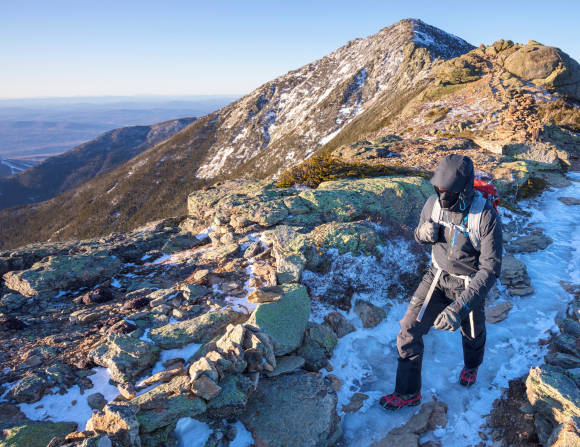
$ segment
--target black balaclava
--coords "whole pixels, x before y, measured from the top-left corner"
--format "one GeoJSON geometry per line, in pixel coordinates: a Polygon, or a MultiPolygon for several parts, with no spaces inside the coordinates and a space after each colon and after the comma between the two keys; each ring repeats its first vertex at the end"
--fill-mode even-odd
{"type": "Polygon", "coordinates": [[[471,203],[474,193],[473,189],[474,175],[474,170],[473,163],[469,157],[456,154],[451,154],[442,159],[433,176],[431,182],[436,189],[441,207],[453,211],[464,211],[471,203]],[[445,192],[437,191],[437,188],[443,188],[445,192]]]}

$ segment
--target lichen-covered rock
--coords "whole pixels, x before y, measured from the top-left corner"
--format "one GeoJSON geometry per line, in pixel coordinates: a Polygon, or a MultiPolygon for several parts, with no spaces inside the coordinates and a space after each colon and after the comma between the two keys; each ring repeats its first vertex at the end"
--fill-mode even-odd
{"type": "Polygon", "coordinates": [[[249,378],[243,375],[235,374],[228,376],[218,384],[222,390],[212,400],[208,402],[206,416],[211,419],[219,420],[224,418],[230,419],[239,417],[244,410],[248,401],[248,397],[252,391],[253,384],[249,378]]]}
{"type": "Polygon", "coordinates": [[[8,428],[3,431],[3,435],[0,439],[0,447],[45,447],[53,437],[63,437],[76,429],[76,423],[72,422],[49,422],[31,421],[25,424],[8,428]]]}
{"type": "Polygon", "coordinates": [[[32,267],[26,270],[4,274],[4,280],[7,287],[18,292],[27,297],[35,296],[41,293],[46,293],[83,287],[91,287],[100,282],[110,278],[117,273],[121,265],[120,260],[116,257],[104,254],[96,254],[92,255],[54,256],[35,263],[32,267]]]}
{"type": "Polygon", "coordinates": [[[86,430],[90,431],[101,432],[114,436],[117,440],[121,441],[123,446],[130,447],[141,447],[139,435],[139,424],[134,411],[129,405],[121,405],[113,403],[109,403],[101,411],[94,413],[86,424],[86,430]]]}
{"type": "Polygon", "coordinates": [[[158,345],[164,349],[172,349],[182,347],[191,343],[206,343],[217,336],[224,332],[226,327],[230,324],[236,324],[241,323],[248,317],[244,314],[227,309],[221,311],[209,312],[192,319],[165,325],[151,330],[149,337],[158,345]]]}
{"type": "Polygon", "coordinates": [[[531,281],[524,263],[519,260],[512,255],[506,254],[502,260],[502,268],[500,278],[501,283],[505,286],[507,286],[511,295],[517,295],[521,296],[531,294],[534,290],[531,286],[531,281]]]}
{"type": "Polygon", "coordinates": [[[543,250],[549,245],[553,242],[552,239],[541,232],[538,232],[527,235],[518,237],[510,242],[508,249],[513,252],[523,252],[527,253],[534,252],[539,250],[543,250]]]}
{"type": "Polygon", "coordinates": [[[138,339],[130,335],[123,335],[109,334],[103,343],[89,352],[89,357],[98,365],[109,368],[113,380],[120,383],[140,377],[146,371],[155,364],[159,357],[160,349],[156,346],[138,339]]]}
{"type": "Polygon", "coordinates": [[[335,333],[338,338],[341,338],[350,333],[356,330],[355,326],[346,319],[341,313],[337,312],[332,312],[324,316],[324,324],[328,326],[335,333]]]}
{"type": "Polygon", "coordinates": [[[311,305],[307,290],[304,286],[297,284],[282,285],[285,294],[275,302],[261,304],[254,310],[247,323],[258,328],[261,331],[266,333],[270,338],[273,344],[276,355],[283,355],[291,352],[300,346],[309,318],[311,305]]]}
{"type": "Polygon", "coordinates": [[[11,388],[7,395],[8,398],[17,402],[18,403],[31,403],[36,402],[42,398],[44,391],[52,386],[52,385],[46,376],[36,373],[32,373],[22,378],[22,380],[11,388]]]}
{"type": "Polygon", "coordinates": [[[11,312],[19,309],[30,299],[20,294],[13,293],[9,293],[4,295],[0,300],[0,312],[11,312]]]}
{"type": "Polygon", "coordinates": [[[531,367],[526,383],[527,393],[528,399],[536,412],[541,414],[545,417],[558,423],[562,423],[567,421],[573,417],[580,417],[580,390],[576,384],[562,371],[549,366],[531,367]]]}
{"type": "Polygon", "coordinates": [[[240,417],[246,427],[252,433],[256,447],[329,447],[335,444],[342,433],[340,425],[340,419],[336,413],[337,397],[335,392],[321,375],[310,373],[299,373],[290,375],[283,375],[270,379],[263,379],[258,388],[250,397],[246,409],[240,417]]]}

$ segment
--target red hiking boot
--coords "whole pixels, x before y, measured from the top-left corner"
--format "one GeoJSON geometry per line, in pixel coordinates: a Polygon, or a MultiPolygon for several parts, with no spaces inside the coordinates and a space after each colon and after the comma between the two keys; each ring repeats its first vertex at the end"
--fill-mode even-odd
{"type": "Polygon", "coordinates": [[[459,382],[462,386],[469,387],[476,383],[477,375],[477,368],[472,369],[468,369],[464,367],[461,372],[460,375],[459,382]]]}
{"type": "Polygon", "coordinates": [[[392,393],[384,396],[380,398],[379,403],[382,407],[388,410],[397,410],[406,406],[415,406],[420,404],[421,400],[421,393],[403,395],[396,393],[392,393]]]}

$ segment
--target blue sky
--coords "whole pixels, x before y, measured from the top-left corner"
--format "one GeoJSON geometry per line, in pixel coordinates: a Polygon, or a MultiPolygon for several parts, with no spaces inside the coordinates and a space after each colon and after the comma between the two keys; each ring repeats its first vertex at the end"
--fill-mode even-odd
{"type": "Polygon", "coordinates": [[[0,68],[0,98],[91,95],[159,95],[244,94],[271,79],[319,58],[357,37],[365,37],[403,18],[414,17],[463,38],[473,44],[490,43],[500,38],[523,42],[532,39],[561,48],[580,61],[580,2],[571,0],[535,1],[414,1],[406,6],[400,1],[249,1],[151,1],[105,0],[97,1],[14,1],[0,0],[0,46],[3,62],[0,68]]]}

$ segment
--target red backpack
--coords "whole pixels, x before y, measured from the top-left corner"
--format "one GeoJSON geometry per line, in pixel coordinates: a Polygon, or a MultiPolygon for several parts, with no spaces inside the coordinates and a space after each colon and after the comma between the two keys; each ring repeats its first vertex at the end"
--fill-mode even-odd
{"type": "Polygon", "coordinates": [[[497,206],[498,208],[499,202],[499,195],[495,186],[492,184],[480,179],[475,178],[474,183],[474,189],[480,192],[483,196],[485,198],[491,202],[495,210],[498,211],[497,206]]]}

